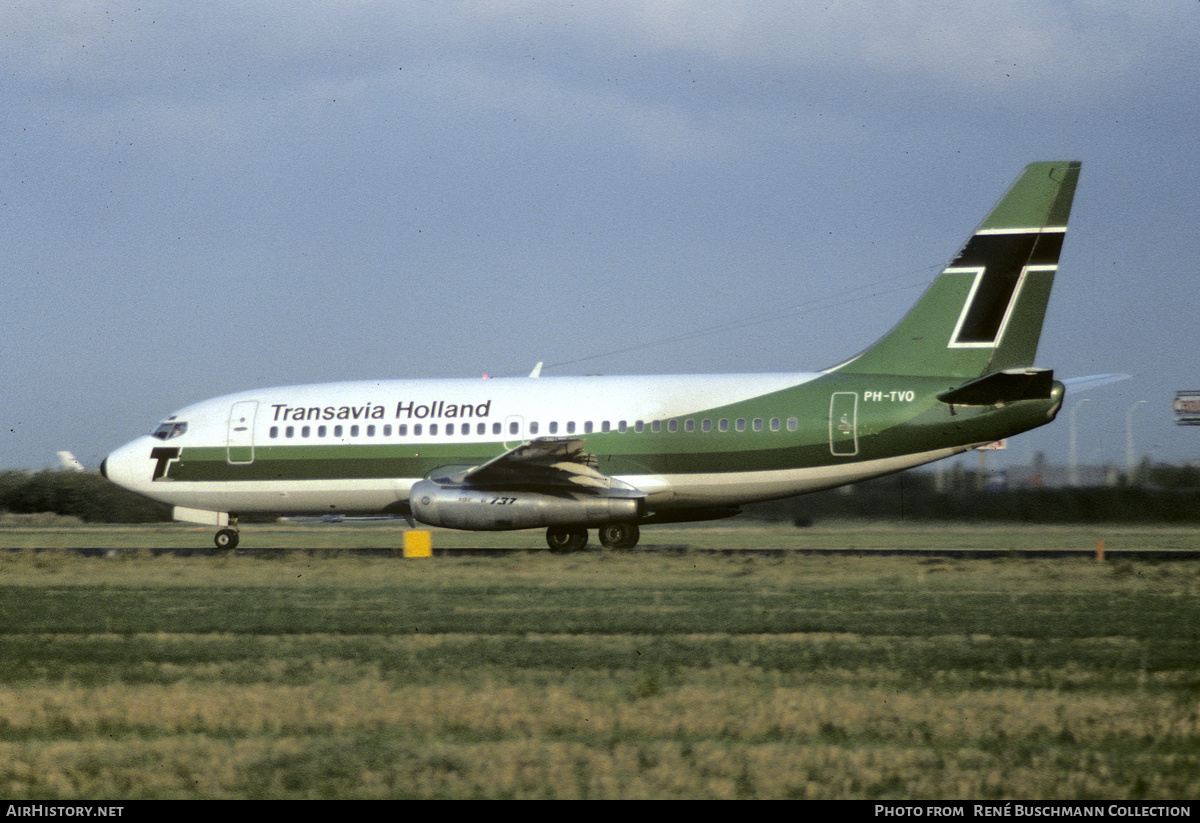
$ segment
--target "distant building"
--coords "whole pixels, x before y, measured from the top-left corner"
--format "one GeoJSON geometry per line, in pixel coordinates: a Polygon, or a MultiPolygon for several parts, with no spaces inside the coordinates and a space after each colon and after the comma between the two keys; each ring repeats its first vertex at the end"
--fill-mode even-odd
{"type": "Polygon", "coordinates": [[[1176,425],[1200,425],[1200,390],[1177,391],[1173,404],[1176,425]]]}

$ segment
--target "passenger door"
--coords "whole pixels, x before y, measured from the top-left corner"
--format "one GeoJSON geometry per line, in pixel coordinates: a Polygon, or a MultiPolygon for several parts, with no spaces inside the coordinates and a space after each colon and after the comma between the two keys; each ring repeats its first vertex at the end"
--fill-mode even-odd
{"type": "Polygon", "coordinates": [[[254,425],[259,401],[239,401],[232,406],[228,423],[227,448],[227,461],[231,464],[248,464],[254,462],[254,425]]]}

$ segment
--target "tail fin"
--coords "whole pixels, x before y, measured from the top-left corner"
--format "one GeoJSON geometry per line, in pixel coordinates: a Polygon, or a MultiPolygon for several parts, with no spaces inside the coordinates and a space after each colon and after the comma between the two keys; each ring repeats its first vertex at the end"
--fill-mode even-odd
{"type": "Polygon", "coordinates": [[[839,373],[969,377],[1032,366],[1081,166],[1078,161],[1030,163],[965,245],[898,325],[868,350],[831,371],[839,373]]]}

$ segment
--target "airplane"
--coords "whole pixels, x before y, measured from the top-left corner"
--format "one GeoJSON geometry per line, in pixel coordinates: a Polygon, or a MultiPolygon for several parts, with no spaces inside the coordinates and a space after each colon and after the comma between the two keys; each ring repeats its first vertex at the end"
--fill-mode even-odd
{"type": "Polygon", "coordinates": [[[58,451],[56,455],[58,459],[58,470],[63,471],[84,472],[85,468],[77,458],[69,451],[58,451]]]}
{"type": "Polygon", "coordinates": [[[239,543],[238,518],[244,513],[392,515],[429,526],[484,531],[543,528],[552,551],[583,550],[594,527],[604,548],[632,549],[646,524],[712,520],[736,515],[744,504],[841,486],[943,459],[1052,422],[1061,408],[1066,386],[1034,361],[1081,166],[1080,161],[1030,163],[898,325],[865,351],[823,371],[758,374],[646,376],[542,376],[540,363],[528,377],[357,381],[243,391],[188,406],[105,458],[100,473],[121,486],[175,507],[175,519],[217,526],[216,547],[230,550],[239,543]]]}

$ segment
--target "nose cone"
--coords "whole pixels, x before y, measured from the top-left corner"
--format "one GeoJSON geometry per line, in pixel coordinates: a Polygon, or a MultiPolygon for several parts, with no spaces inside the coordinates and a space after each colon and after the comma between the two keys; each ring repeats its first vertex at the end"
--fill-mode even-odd
{"type": "Polygon", "coordinates": [[[133,491],[150,496],[150,488],[156,463],[151,454],[154,444],[161,442],[146,435],[123,446],[108,455],[101,464],[101,474],[111,482],[133,491]]]}

